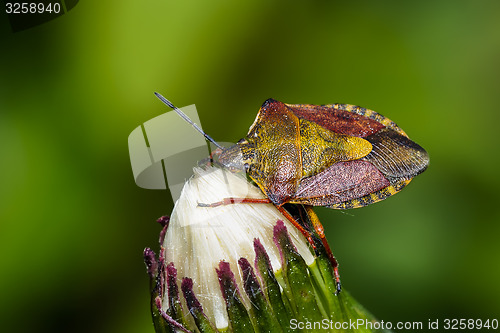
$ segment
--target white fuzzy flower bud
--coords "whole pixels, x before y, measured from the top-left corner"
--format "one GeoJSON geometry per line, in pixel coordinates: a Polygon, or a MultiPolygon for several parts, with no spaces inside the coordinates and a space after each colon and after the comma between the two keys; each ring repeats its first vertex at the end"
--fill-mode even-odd
{"type": "MultiPolygon", "coordinates": [[[[242,273],[237,263],[240,258],[245,257],[252,263],[255,258],[254,239],[259,239],[266,250],[275,272],[281,269],[280,254],[273,240],[273,229],[278,219],[283,221],[298,252],[309,266],[314,262],[308,243],[300,232],[271,204],[233,204],[214,207],[199,207],[197,203],[214,203],[230,197],[239,198],[264,198],[264,194],[244,178],[224,170],[212,167],[194,169],[194,176],[187,181],[173,210],[163,245],[165,249],[165,263],[173,262],[177,270],[179,278],[190,277],[193,281],[193,290],[201,304],[203,304],[206,315],[213,320],[218,328],[224,328],[228,326],[227,312],[220,288],[216,270],[221,260],[230,263],[238,285],[243,285],[242,273]]],[[[246,295],[242,293],[243,302],[249,308],[249,301],[246,295]]],[[[163,304],[165,311],[169,301],[164,299],[163,304]]]]}

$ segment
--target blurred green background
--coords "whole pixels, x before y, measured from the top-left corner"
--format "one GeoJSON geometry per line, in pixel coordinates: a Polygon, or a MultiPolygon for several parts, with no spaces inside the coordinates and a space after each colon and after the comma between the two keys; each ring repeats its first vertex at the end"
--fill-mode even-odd
{"type": "Polygon", "coordinates": [[[1,21],[0,84],[0,249],[0,323],[2,332],[153,332],[149,311],[148,278],[141,258],[145,246],[156,248],[159,228],[154,219],[171,211],[173,205],[167,192],[139,189],[133,182],[126,138],[136,126],[168,110],[153,96],[153,91],[161,92],[179,106],[196,104],[204,129],[219,141],[235,142],[245,135],[263,101],[270,97],[289,103],[351,103],[374,109],[398,123],[417,142],[430,152],[431,167],[398,195],[370,207],[345,212],[317,209],[340,265],[344,287],[378,318],[387,321],[423,321],[447,318],[500,318],[500,238],[498,142],[500,79],[500,1],[318,1],[302,2],[256,1],[245,3],[158,0],[154,1],[82,1],[73,9],[56,20],[13,34],[3,13],[1,21]]]}

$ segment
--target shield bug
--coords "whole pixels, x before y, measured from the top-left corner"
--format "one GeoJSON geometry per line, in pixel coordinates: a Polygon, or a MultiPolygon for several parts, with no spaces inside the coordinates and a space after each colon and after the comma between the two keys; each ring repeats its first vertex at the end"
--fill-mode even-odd
{"type": "MultiPolygon", "coordinates": [[[[335,209],[345,209],[361,207],[383,200],[401,190],[416,176],[427,168],[429,161],[428,153],[420,146],[408,138],[405,132],[391,120],[371,110],[348,104],[315,105],[303,104],[286,104],[269,98],[261,107],[246,137],[233,146],[224,149],[194,124],[189,122],[206,137],[221,149],[218,162],[232,171],[245,171],[266,195],[268,199],[236,198],[226,198],[222,202],[207,204],[211,206],[235,203],[273,203],[304,235],[314,247],[311,236],[282,206],[286,203],[306,205],[306,210],[331,260],[340,292],[340,283],[336,261],[326,241],[321,224],[309,206],[323,206],[335,209]]],[[[156,94],[162,101],[179,113],[180,111],[161,95],[156,94]]]]}
{"type": "Polygon", "coordinates": [[[429,162],[428,154],[423,148],[409,139],[405,132],[389,119],[371,110],[347,104],[318,105],[287,104],[269,99],[262,106],[246,137],[233,146],[223,150],[219,158],[220,163],[234,170],[245,170],[267,196],[271,202],[278,206],[288,203],[296,203],[340,209],[357,208],[382,200],[398,192],[410,182],[412,178],[425,170],[429,162]]]}

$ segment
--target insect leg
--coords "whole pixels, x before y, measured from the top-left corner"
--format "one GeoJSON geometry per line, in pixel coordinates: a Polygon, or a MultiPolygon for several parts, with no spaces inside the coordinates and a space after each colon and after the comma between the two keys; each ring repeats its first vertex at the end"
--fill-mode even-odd
{"type": "MultiPolygon", "coordinates": [[[[261,203],[268,204],[273,202],[268,198],[236,198],[230,197],[232,198],[226,198],[221,201],[209,204],[202,203],[198,203],[198,207],[217,207],[223,205],[235,204],[242,203],[261,203]]],[[[291,216],[289,212],[284,209],[283,207],[274,205],[285,217],[288,220],[300,231],[307,240],[314,250],[316,250],[316,247],[312,238],[311,233],[306,230],[291,216]]]]}
{"type": "Polygon", "coordinates": [[[311,233],[306,230],[298,223],[296,219],[291,216],[290,213],[281,206],[276,206],[279,211],[300,231],[307,240],[314,250],[316,250],[316,247],[312,238],[311,233]]]}
{"type": "Polygon", "coordinates": [[[199,208],[200,207],[217,207],[222,205],[226,205],[242,203],[262,203],[267,204],[272,203],[269,198],[240,198],[228,197],[230,198],[225,198],[221,201],[213,203],[208,204],[204,203],[198,203],[199,208]]]}
{"type": "Polygon", "coordinates": [[[324,229],[318,217],[315,213],[312,207],[308,205],[304,205],[309,218],[316,232],[320,238],[325,249],[328,257],[332,265],[333,269],[334,276],[336,281],[337,294],[341,292],[341,287],[340,276],[338,268],[338,263],[331,250],[327,241],[324,233],[324,229]]]}

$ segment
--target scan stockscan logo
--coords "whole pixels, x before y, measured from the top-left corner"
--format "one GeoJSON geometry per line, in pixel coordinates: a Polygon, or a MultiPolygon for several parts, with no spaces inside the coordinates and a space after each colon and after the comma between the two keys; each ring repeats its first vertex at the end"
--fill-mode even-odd
{"type": "Polygon", "coordinates": [[[21,0],[17,1],[7,0],[3,0],[4,10],[8,17],[13,32],[21,31],[47,22],[65,14],[76,6],[79,0],[21,0]]]}
{"type": "MultiPolygon", "coordinates": [[[[193,175],[193,167],[197,165],[199,161],[205,160],[216,147],[211,145],[210,151],[203,136],[173,111],[170,111],[147,121],[132,131],[128,139],[128,143],[132,169],[137,186],[147,189],[169,189],[174,203],[179,198],[185,181],[193,175]]],[[[194,123],[201,125],[195,105],[180,108],[194,123]]],[[[229,146],[234,144],[226,142],[218,142],[224,146],[229,146]]]]}

